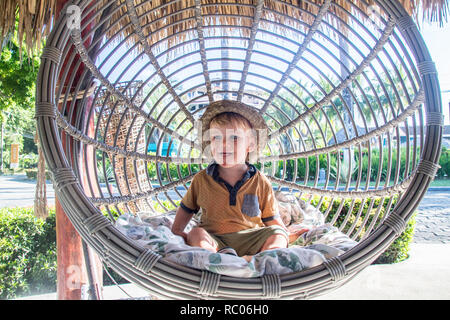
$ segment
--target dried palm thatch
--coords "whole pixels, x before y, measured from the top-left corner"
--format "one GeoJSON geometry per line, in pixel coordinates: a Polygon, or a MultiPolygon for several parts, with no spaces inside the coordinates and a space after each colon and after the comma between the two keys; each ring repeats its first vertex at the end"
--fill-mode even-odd
{"type": "MultiPolygon", "coordinates": [[[[142,32],[146,39],[153,44],[157,43],[163,38],[168,39],[167,44],[170,47],[191,38],[196,36],[195,27],[196,22],[194,11],[196,4],[195,0],[178,1],[162,0],[147,1],[143,0],[135,0],[136,15],[139,19],[140,25],[144,26],[142,32]]],[[[309,1],[299,0],[270,1],[266,0],[263,7],[267,9],[262,11],[261,18],[277,23],[283,24],[304,31],[313,23],[314,18],[323,2],[322,0],[313,0],[309,1]],[[278,12],[276,16],[270,12],[278,12]]],[[[239,0],[240,6],[233,6],[233,1],[213,0],[201,0],[201,16],[217,16],[207,20],[206,25],[240,25],[248,28],[241,29],[241,36],[248,36],[252,25],[256,1],[250,0],[239,0]]],[[[407,12],[418,20],[419,11],[422,7],[423,18],[431,22],[438,22],[442,25],[447,20],[448,0],[400,0],[401,4],[406,8],[407,12]]],[[[370,16],[371,12],[367,12],[375,2],[374,0],[332,0],[338,5],[329,7],[332,14],[324,18],[340,30],[343,24],[339,21],[347,22],[350,14],[370,16]],[[357,7],[357,11],[351,9],[357,7]]],[[[112,17],[112,21],[109,31],[108,36],[113,38],[118,35],[126,38],[128,36],[136,37],[127,11],[126,0],[118,0],[112,4],[105,0],[97,7],[114,6],[118,10],[112,17]]],[[[231,29],[221,28],[211,30],[211,32],[228,34],[231,29]]],[[[139,39],[130,38],[128,43],[133,44],[139,43],[139,39]]],[[[273,32],[285,32],[285,28],[273,32]]],[[[158,46],[152,47],[158,52],[158,46]]],[[[342,33],[346,33],[345,28],[342,33]]]]}
{"type": "MultiPolygon", "coordinates": [[[[49,33],[53,19],[57,13],[55,4],[66,0],[2,0],[0,4],[0,42],[2,46],[15,30],[17,21],[17,36],[19,43],[29,51],[39,50],[42,42],[49,33]]],[[[143,26],[150,25],[148,29],[143,29],[144,34],[152,34],[153,40],[157,40],[162,36],[177,35],[178,32],[195,23],[195,17],[190,17],[192,10],[183,11],[183,9],[195,7],[195,1],[191,0],[175,2],[167,0],[155,0],[151,1],[135,0],[136,12],[143,26]],[[164,20],[160,18],[172,12],[177,12],[164,20]],[[173,25],[170,29],[165,29],[164,25],[173,25]],[[148,12],[145,16],[141,17],[141,12],[148,12]],[[175,21],[180,22],[174,25],[170,24],[175,21]]],[[[253,0],[239,0],[240,5],[247,3],[250,6],[237,8],[232,5],[232,1],[212,0],[202,0],[202,14],[216,14],[221,21],[231,24],[238,24],[251,27],[251,19],[253,15],[254,5],[253,0]],[[241,16],[248,16],[248,19],[237,18],[237,13],[241,16]],[[217,6],[217,3],[231,3],[225,6],[217,6]]],[[[417,18],[421,9],[425,21],[437,22],[441,25],[446,22],[449,9],[448,0],[399,0],[410,14],[417,18]]],[[[285,0],[285,5],[279,2],[265,1],[265,7],[285,13],[286,18],[293,17],[307,23],[312,22],[312,16],[308,12],[313,13],[319,9],[314,4],[323,2],[319,0],[305,1],[297,0],[285,0]]],[[[124,4],[125,0],[118,0],[114,2],[104,0],[96,2],[97,6],[103,7],[109,2],[111,6],[115,6],[120,9],[116,12],[114,21],[119,22],[111,30],[110,36],[114,36],[119,29],[123,37],[131,33],[131,29],[124,4]]],[[[364,8],[374,0],[363,1],[351,0],[357,7],[364,8]],[[358,3],[365,3],[359,7],[358,3]]],[[[344,0],[335,0],[341,8],[349,8],[349,3],[344,0]]],[[[336,14],[344,21],[349,12],[343,11],[336,14]]],[[[182,32],[174,41],[184,41],[187,34],[182,32]]],[[[264,18],[271,19],[270,12],[262,12],[264,18]]],[[[207,23],[214,24],[213,18],[207,23]]]]}
{"type": "Polygon", "coordinates": [[[39,51],[42,42],[49,33],[51,28],[51,23],[55,14],[56,4],[59,0],[2,0],[0,3],[0,42],[3,48],[5,40],[9,37],[17,30],[16,36],[20,45],[20,51],[23,45],[29,53],[32,51],[39,51]]]}
{"type": "Polygon", "coordinates": [[[34,209],[35,215],[39,218],[45,219],[48,215],[47,201],[46,190],[47,190],[46,185],[46,175],[45,160],[39,140],[38,135],[35,135],[35,142],[38,147],[38,153],[39,157],[37,179],[35,192],[34,209]]]}
{"type": "MultiPolygon", "coordinates": [[[[158,50],[157,43],[162,39],[166,39],[166,44],[170,47],[193,38],[197,36],[195,25],[197,24],[195,14],[196,0],[178,1],[159,0],[153,1],[135,0],[136,14],[142,27],[143,36],[152,44],[153,49],[158,50]]],[[[200,9],[202,17],[207,17],[205,26],[223,25],[231,27],[211,28],[207,30],[215,36],[229,35],[234,25],[245,27],[240,29],[240,36],[248,37],[251,31],[252,23],[256,8],[254,0],[239,0],[239,6],[234,6],[233,2],[220,0],[202,0],[200,9]]],[[[271,1],[266,0],[261,14],[261,18],[278,24],[280,23],[305,32],[314,21],[314,17],[318,13],[322,0],[305,1],[299,0],[271,1]],[[277,12],[276,16],[272,12],[277,12]]],[[[140,42],[135,32],[129,16],[126,0],[119,0],[113,4],[118,8],[111,20],[108,35],[111,39],[118,35],[126,38],[131,35],[128,42],[132,45],[140,42]]],[[[347,21],[352,5],[346,0],[333,0],[340,6],[331,6],[330,11],[334,14],[327,17],[334,20],[329,22],[335,24],[339,27],[339,22],[335,17],[347,21]]],[[[351,0],[362,13],[366,10],[368,4],[363,1],[351,0]]],[[[278,33],[286,33],[286,28],[277,29],[272,24],[273,32],[278,33]]],[[[108,1],[104,1],[102,6],[113,6],[108,1]]],[[[369,6],[374,0],[368,0],[369,6]]],[[[262,25],[267,24],[262,21],[262,25]]]]}
{"type": "Polygon", "coordinates": [[[434,22],[438,22],[441,27],[446,21],[447,23],[449,9],[449,5],[448,0],[436,1],[438,0],[400,0],[400,2],[405,8],[409,14],[415,17],[416,21],[420,22],[418,17],[421,12],[423,17],[423,21],[434,22]]]}

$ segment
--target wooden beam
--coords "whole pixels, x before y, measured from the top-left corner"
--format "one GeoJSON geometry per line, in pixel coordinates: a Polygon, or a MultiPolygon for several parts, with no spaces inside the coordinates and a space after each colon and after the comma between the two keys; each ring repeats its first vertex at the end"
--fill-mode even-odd
{"type": "MultiPolygon", "coordinates": [[[[89,257],[90,264],[93,266],[90,271],[92,276],[93,286],[97,297],[101,297],[102,277],[102,265],[97,255],[92,252],[87,252],[83,253],[83,245],[82,240],[65,213],[57,197],[55,197],[56,225],[57,251],[57,298],[60,300],[81,300],[83,297],[82,289],[88,284],[88,276],[85,257],[89,257]]],[[[75,58],[71,65],[67,65],[67,61],[63,61],[63,70],[70,67],[70,72],[75,72],[76,74],[74,81],[77,82],[83,72],[83,65],[75,70],[77,62],[75,58]]],[[[74,158],[80,155],[73,155],[71,146],[67,146],[70,153],[65,155],[73,161],[77,161],[83,171],[84,163],[82,158],[78,159],[74,158]]],[[[65,4],[69,0],[59,0],[56,9],[56,15],[65,14],[62,10],[65,4]]],[[[64,150],[66,146],[66,138],[63,132],[61,139],[64,150]]],[[[58,85],[66,86],[68,83],[59,83],[58,85]]],[[[86,182],[82,179],[81,183],[86,187],[86,182]]],[[[78,108],[78,103],[76,103],[74,108],[78,108]]],[[[73,142],[69,140],[70,145],[73,142]]]]}

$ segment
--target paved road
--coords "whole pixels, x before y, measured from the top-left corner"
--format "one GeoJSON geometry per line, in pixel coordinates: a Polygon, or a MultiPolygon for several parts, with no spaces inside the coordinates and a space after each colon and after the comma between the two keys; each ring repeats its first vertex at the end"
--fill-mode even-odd
{"type": "Polygon", "coordinates": [[[429,190],[420,204],[416,218],[416,228],[413,241],[417,243],[450,243],[450,189],[447,191],[442,190],[436,191],[429,190]]]}
{"type": "MultiPolygon", "coordinates": [[[[36,186],[36,181],[27,179],[26,175],[21,175],[8,175],[0,176],[0,208],[5,207],[29,207],[34,205],[35,192],[36,186]]],[[[47,197],[48,203],[54,203],[54,192],[52,183],[48,181],[47,186],[47,197]]]]}
{"type": "MultiPolygon", "coordinates": [[[[416,228],[413,241],[416,243],[450,243],[450,187],[448,190],[442,189],[438,189],[437,191],[429,190],[420,205],[416,219],[416,228]]],[[[33,206],[35,193],[35,181],[27,179],[25,175],[15,175],[13,176],[0,176],[0,207],[26,207],[33,206]]],[[[54,203],[54,192],[52,184],[48,181],[47,186],[47,197],[49,205],[54,203]]]]}

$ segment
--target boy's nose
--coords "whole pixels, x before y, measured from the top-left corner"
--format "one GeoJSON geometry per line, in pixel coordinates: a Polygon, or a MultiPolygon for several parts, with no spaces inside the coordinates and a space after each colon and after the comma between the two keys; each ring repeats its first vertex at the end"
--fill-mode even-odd
{"type": "Polygon", "coordinates": [[[224,138],[223,141],[223,148],[227,151],[232,151],[232,148],[234,148],[234,144],[232,139],[228,139],[224,138]]]}

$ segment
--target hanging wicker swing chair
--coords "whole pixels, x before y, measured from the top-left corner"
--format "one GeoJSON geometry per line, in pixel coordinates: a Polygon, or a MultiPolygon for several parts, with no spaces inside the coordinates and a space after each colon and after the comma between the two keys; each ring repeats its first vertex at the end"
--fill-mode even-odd
{"type": "Polygon", "coordinates": [[[435,67],[415,23],[398,1],[320,0],[248,0],[235,2],[218,0],[163,1],[125,0],[103,1],[82,0],[66,5],[47,40],[37,82],[36,115],[39,135],[47,164],[53,175],[55,190],[64,210],[85,242],[96,251],[104,263],[154,296],[170,299],[206,298],[211,299],[299,299],[318,296],[342,285],[375,260],[404,230],[438,169],[443,121],[439,86],[435,67]],[[268,126],[268,142],[257,164],[275,186],[295,193],[321,210],[330,222],[359,243],[352,249],[317,266],[296,273],[248,278],[237,278],[177,265],[125,236],[114,226],[114,212],[153,212],[168,211],[177,205],[194,174],[208,165],[196,136],[196,124],[209,103],[220,100],[240,101],[257,108],[268,126]],[[362,214],[364,205],[371,215],[362,214]]]}

